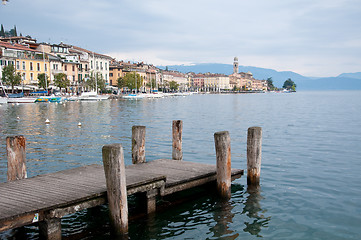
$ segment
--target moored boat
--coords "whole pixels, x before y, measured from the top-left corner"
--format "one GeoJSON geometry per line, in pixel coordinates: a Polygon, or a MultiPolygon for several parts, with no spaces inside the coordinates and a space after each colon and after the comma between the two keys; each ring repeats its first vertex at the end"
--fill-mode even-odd
{"type": "Polygon", "coordinates": [[[7,101],[9,103],[34,103],[36,99],[35,97],[24,97],[24,93],[22,92],[20,93],[12,94],[8,94],[7,101]]]}
{"type": "Polygon", "coordinates": [[[127,99],[142,99],[145,97],[141,94],[127,94],[129,95],[122,96],[122,98],[127,99]]]}
{"type": "Polygon", "coordinates": [[[7,98],[5,97],[0,97],[0,104],[4,104],[7,103],[7,98]]]}
{"type": "Polygon", "coordinates": [[[61,99],[61,97],[49,96],[44,96],[36,98],[35,102],[61,102],[62,97],[61,99]]]}
{"type": "Polygon", "coordinates": [[[7,98],[7,102],[10,103],[35,103],[36,98],[30,97],[21,97],[19,98],[7,98]]]}
{"type": "Polygon", "coordinates": [[[83,92],[79,98],[79,100],[84,101],[98,101],[105,100],[109,99],[109,96],[107,95],[99,95],[94,91],[90,91],[92,92],[83,92]]]}

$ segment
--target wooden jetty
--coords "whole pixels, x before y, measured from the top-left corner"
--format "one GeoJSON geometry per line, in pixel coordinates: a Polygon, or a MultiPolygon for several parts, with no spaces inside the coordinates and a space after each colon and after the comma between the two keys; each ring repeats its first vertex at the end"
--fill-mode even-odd
{"type": "MultiPolygon", "coordinates": [[[[143,194],[145,198],[146,209],[148,214],[155,212],[156,208],[156,196],[160,197],[207,184],[212,182],[217,183],[217,192],[225,199],[230,198],[230,181],[239,178],[244,174],[243,169],[230,169],[230,140],[228,132],[215,133],[215,141],[217,157],[217,164],[213,165],[184,161],[182,159],[181,134],[182,130],[178,127],[183,125],[178,122],[172,130],[177,131],[176,144],[172,144],[176,149],[177,154],[173,154],[177,160],[173,159],[162,159],[145,162],[144,139],[139,139],[139,134],[133,129],[132,149],[134,165],[124,166],[123,151],[121,144],[107,145],[103,147],[103,166],[95,164],[22,179],[24,174],[9,174],[15,176],[22,176],[0,184],[0,232],[34,223],[39,222],[40,236],[47,239],[61,239],[61,218],[66,215],[89,208],[108,203],[112,227],[116,229],[115,234],[119,235],[126,234],[128,227],[127,195],[138,194],[143,194]]],[[[8,171],[24,172],[24,159],[25,139],[21,136],[17,136],[8,141],[12,143],[7,146],[8,158],[8,171]],[[19,163],[23,167],[13,168],[14,161],[19,163]],[[21,140],[21,147],[15,144],[17,138],[21,140]]],[[[146,131],[141,126],[141,131],[146,131]]]]}
{"type": "MultiPolygon", "coordinates": [[[[62,171],[10,182],[0,183],[0,231],[14,228],[53,218],[59,219],[66,215],[88,208],[103,204],[107,202],[107,190],[103,165],[90,165],[62,171]]],[[[149,192],[154,189],[157,189],[157,194],[163,196],[211,182],[216,180],[216,166],[212,165],[181,161],[162,159],[145,163],[126,166],[126,176],[127,194],[129,195],[140,192],[149,192]]],[[[232,174],[234,179],[243,176],[243,170],[233,170],[232,174]]]]}

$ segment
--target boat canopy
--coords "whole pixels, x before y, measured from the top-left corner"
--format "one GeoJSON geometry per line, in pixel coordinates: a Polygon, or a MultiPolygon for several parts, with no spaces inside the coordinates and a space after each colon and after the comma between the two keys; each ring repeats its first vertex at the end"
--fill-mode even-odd
{"type": "Polygon", "coordinates": [[[37,92],[32,92],[29,94],[34,95],[38,95],[47,94],[47,91],[35,91],[37,92]]]}

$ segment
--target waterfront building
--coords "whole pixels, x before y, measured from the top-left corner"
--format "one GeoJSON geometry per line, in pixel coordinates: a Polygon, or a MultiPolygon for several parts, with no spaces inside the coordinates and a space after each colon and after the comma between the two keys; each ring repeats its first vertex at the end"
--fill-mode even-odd
{"type": "Polygon", "coordinates": [[[193,80],[193,86],[194,90],[198,91],[201,90],[201,92],[204,88],[205,86],[204,82],[205,84],[205,75],[203,74],[195,74],[192,76],[193,80]]]}
{"type": "Polygon", "coordinates": [[[233,70],[233,74],[235,74],[239,72],[239,67],[238,58],[236,57],[234,57],[233,70]]]}
{"type": "Polygon", "coordinates": [[[119,62],[114,59],[113,58],[109,65],[109,81],[110,85],[116,87],[118,84],[118,79],[124,77],[123,70],[123,64],[122,66],[123,61],[119,62]]]}
{"type": "Polygon", "coordinates": [[[37,85],[38,81],[38,75],[42,73],[46,73],[48,77],[50,75],[49,62],[47,55],[23,45],[15,43],[5,42],[0,41],[0,65],[5,66],[10,64],[14,65],[17,72],[19,72],[22,78],[22,85],[30,84],[37,85]]]}
{"type": "Polygon", "coordinates": [[[56,74],[63,73],[62,67],[63,63],[62,64],[61,58],[49,54],[48,57],[49,57],[50,75],[50,84],[53,84],[55,77],[56,74]]]}
{"type": "Polygon", "coordinates": [[[229,78],[227,75],[223,74],[216,74],[206,73],[204,76],[204,90],[207,91],[212,91],[214,92],[224,90],[229,90],[229,78]]]}
{"type": "Polygon", "coordinates": [[[117,61],[114,59],[110,62],[109,73],[110,85],[116,87],[118,82],[118,79],[125,76],[128,73],[136,72],[134,73],[139,74],[143,81],[142,86],[139,86],[140,91],[145,92],[149,92],[151,87],[153,89],[160,85],[161,78],[158,73],[158,69],[152,65],[145,64],[142,62],[138,63],[134,63],[119,61],[117,61]]]}
{"type": "Polygon", "coordinates": [[[229,74],[230,87],[231,89],[235,89],[236,88],[240,90],[245,90],[262,91],[266,91],[267,89],[267,81],[265,80],[258,80],[254,78],[252,73],[250,72],[238,72],[239,68],[238,62],[238,58],[236,56],[234,59],[233,68],[233,72],[230,76],[229,74]]]}
{"type": "Polygon", "coordinates": [[[36,50],[39,45],[36,39],[29,38],[29,37],[18,36],[14,36],[12,37],[0,37],[0,41],[3,42],[7,42],[11,44],[17,44],[25,46],[31,49],[36,50]]]}
{"type": "Polygon", "coordinates": [[[175,82],[179,85],[178,90],[183,91],[188,91],[188,77],[186,74],[175,71],[162,71],[163,84],[164,86],[168,86],[169,82],[175,81],[173,82],[175,82]]]}
{"type": "Polygon", "coordinates": [[[82,48],[76,46],[72,46],[72,49],[80,52],[82,56],[80,59],[81,59],[81,66],[82,70],[81,73],[84,77],[82,81],[84,81],[88,80],[90,76],[97,76],[100,74],[104,81],[106,86],[110,85],[109,75],[109,71],[110,61],[113,59],[109,56],[101,54],[82,48]]]}

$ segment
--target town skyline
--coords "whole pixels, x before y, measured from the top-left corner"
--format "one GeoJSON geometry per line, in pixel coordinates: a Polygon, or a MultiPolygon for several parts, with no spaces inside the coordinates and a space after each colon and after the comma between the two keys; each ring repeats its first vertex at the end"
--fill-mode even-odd
{"type": "Polygon", "coordinates": [[[72,2],[64,1],[61,5],[55,2],[38,0],[31,2],[21,0],[11,1],[0,7],[4,28],[9,29],[16,25],[19,33],[36,37],[38,42],[69,43],[109,55],[126,61],[143,62],[159,66],[200,63],[228,63],[234,56],[238,56],[241,65],[271,68],[280,71],[292,71],[307,76],[321,77],[338,75],[345,72],[360,72],[361,48],[359,39],[361,39],[360,22],[361,10],[356,1],[348,1],[336,0],[331,3],[323,0],[286,3],[282,1],[258,1],[253,3],[240,1],[230,1],[223,3],[212,1],[181,2],[145,1],[134,3],[130,1],[87,1],[87,5],[82,1],[72,2]]]}

